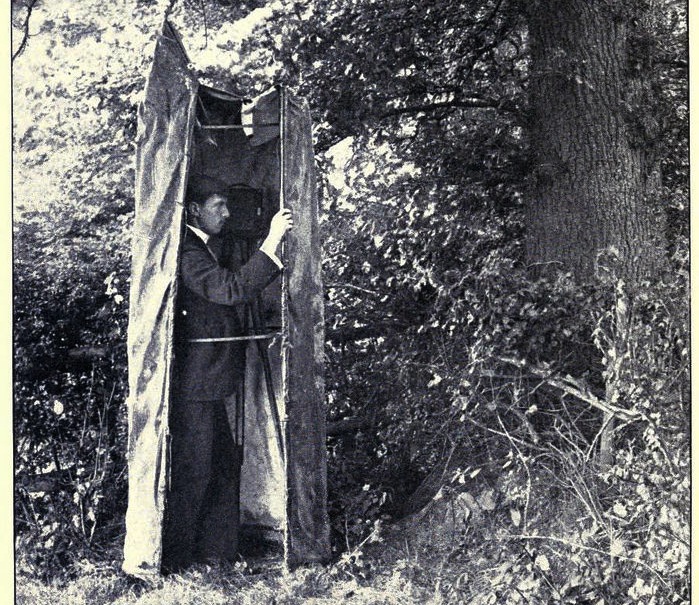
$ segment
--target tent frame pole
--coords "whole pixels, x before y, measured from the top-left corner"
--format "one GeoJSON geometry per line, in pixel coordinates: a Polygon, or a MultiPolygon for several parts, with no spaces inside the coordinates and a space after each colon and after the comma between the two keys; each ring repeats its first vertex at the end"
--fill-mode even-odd
{"type": "MultiPolygon", "coordinates": [[[[283,406],[283,415],[282,422],[285,450],[282,460],[282,465],[284,480],[283,496],[284,500],[284,522],[283,526],[284,540],[284,565],[288,567],[290,543],[291,537],[289,531],[289,491],[290,487],[289,476],[290,443],[288,425],[288,395],[289,373],[288,361],[289,341],[288,279],[288,244],[285,237],[281,243],[281,258],[284,268],[281,278],[281,379],[281,399],[283,406]]],[[[279,210],[285,209],[286,165],[286,138],[287,134],[286,101],[286,90],[282,85],[278,86],[279,94],[279,120],[280,124],[279,165],[280,169],[279,210]]]]}

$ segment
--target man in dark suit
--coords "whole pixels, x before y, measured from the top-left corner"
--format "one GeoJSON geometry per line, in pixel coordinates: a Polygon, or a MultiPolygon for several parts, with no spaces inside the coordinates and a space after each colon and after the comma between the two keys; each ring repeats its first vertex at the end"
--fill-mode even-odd
{"type": "Polygon", "coordinates": [[[260,247],[237,272],[221,266],[208,244],[210,237],[219,234],[229,216],[223,184],[209,177],[195,176],[190,179],[186,196],[187,226],[181,251],[175,330],[175,358],[171,407],[169,419],[171,463],[163,546],[163,569],[176,571],[196,561],[233,560],[237,553],[238,542],[241,447],[239,436],[243,420],[239,413],[245,369],[245,341],[230,339],[242,336],[243,329],[238,311],[240,306],[253,300],[280,272],[282,266],[275,253],[283,236],[293,224],[289,210],[281,210],[272,218],[268,235],[260,247]]]}

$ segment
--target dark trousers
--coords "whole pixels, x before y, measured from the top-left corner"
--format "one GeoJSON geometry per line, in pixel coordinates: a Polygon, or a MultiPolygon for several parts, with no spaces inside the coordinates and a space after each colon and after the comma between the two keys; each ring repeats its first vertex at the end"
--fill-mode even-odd
{"type": "Polygon", "coordinates": [[[163,538],[163,569],[173,571],[181,569],[192,563],[219,560],[234,561],[238,551],[240,470],[242,450],[233,438],[231,427],[239,424],[235,395],[227,400],[207,401],[191,401],[177,397],[173,398],[170,420],[171,447],[170,482],[165,511],[166,516],[163,538]]]}

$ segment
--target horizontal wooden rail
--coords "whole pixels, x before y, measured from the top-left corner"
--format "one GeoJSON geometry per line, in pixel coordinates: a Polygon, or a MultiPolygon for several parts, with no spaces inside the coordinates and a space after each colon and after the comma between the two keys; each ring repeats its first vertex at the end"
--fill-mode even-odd
{"type": "Polygon", "coordinates": [[[241,129],[246,128],[253,129],[263,127],[270,127],[279,126],[279,123],[254,123],[247,125],[240,124],[222,125],[201,125],[201,128],[209,130],[241,129]]]}
{"type": "Polygon", "coordinates": [[[281,335],[281,332],[272,332],[272,333],[252,335],[240,336],[205,338],[201,338],[189,339],[188,342],[193,343],[204,343],[227,342],[255,340],[269,339],[281,335]]]}

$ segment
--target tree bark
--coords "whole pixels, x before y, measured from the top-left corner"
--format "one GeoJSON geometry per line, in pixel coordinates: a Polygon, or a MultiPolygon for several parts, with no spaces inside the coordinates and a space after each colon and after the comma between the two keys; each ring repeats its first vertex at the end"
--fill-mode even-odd
{"type": "MultiPolygon", "coordinates": [[[[528,262],[539,271],[549,264],[574,273],[581,282],[589,282],[600,276],[616,284],[621,279],[628,288],[652,276],[666,261],[662,248],[664,222],[660,208],[654,207],[660,183],[659,165],[648,142],[634,125],[632,101],[644,83],[630,70],[628,36],[634,12],[628,0],[536,0],[531,2],[528,16],[531,48],[530,107],[531,111],[530,136],[532,156],[534,164],[526,217],[528,262]]],[[[600,435],[600,464],[607,468],[613,460],[614,418],[605,414],[600,435]]],[[[607,377],[606,394],[613,401],[617,386],[613,377],[607,377]]]]}
{"type": "Polygon", "coordinates": [[[531,3],[529,18],[531,53],[530,105],[531,110],[530,137],[534,164],[527,214],[527,257],[530,264],[537,266],[553,263],[587,281],[595,276],[599,252],[613,248],[614,277],[633,283],[652,275],[663,261],[661,250],[663,223],[660,211],[652,206],[659,182],[658,164],[630,124],[628,100],[639,83],[629,76],[627,38],[631,10],[625,10],[625,2],[612,0],[540,0],[531,3]]]}

